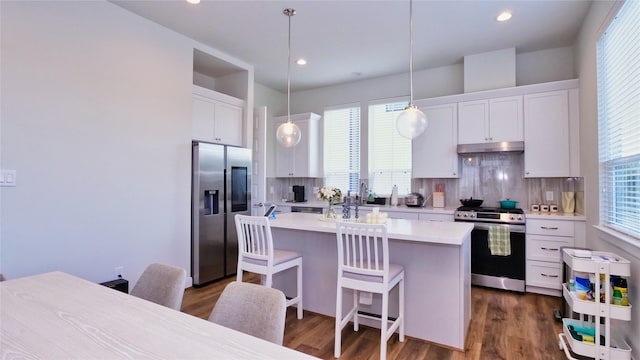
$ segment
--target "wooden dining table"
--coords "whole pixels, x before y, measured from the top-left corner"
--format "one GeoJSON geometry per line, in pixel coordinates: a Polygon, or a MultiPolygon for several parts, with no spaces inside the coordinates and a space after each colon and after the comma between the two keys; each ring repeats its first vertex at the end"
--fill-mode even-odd
{"type": "Polygon", "coordinates": [[[311,356],[213,323],[106,287],[62,272],[52,272],[0,282],[0,352],[3,359],[17,358],[34,359],[282,359],[316,359],[311,356]]]}

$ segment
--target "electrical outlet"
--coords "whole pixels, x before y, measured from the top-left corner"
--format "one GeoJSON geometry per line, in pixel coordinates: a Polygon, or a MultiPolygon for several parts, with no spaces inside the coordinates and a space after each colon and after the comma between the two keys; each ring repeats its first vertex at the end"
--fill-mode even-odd
{"type": "Polygon", "coordinates": [[[546,200],[549,201],[553,201],[554,199],[554,195],[553,191],[547,191],[546,194],[546,200]]]}
{"type": "Polygon", "coordinates": [[[118,266],[114,268],[114,275],[116,279],[119,278],[123,278],[124,267],[122,266],[118,266]]]}

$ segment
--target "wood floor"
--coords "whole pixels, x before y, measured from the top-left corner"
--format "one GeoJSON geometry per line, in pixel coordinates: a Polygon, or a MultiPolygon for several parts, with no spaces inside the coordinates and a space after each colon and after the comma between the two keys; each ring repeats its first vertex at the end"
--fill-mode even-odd
{"type": "MultiPolygon", "coordinates": [[[[561,325],[553,316],[553,310],[561,308],[560,298],[534,294],[522,294],[479,287],[472,287],[472,319],[466,341],[465,352],[455,351],[408,337],[405,342],[399,343],[397,335],[393,335],[388,343],[388,359],[562,359],[566,359],[559,349],[557,334],[562,331],[561,325]]],[[[306,311],[302,320],[296,320],[295,308],[288,308],[284,341],[284,346],[324,359],[333,359],[334,329],[334,318],[306,311]]],[[[352,327],[346,326],[342,333],[342,360],[355,359],[379,359],[379,330],[361,326],[360,331],[354,332],[352,327]]],[[[190,288],[186,290],[181,311],[207,319],[217,299],[227,283],[234,279],[228,279],[200,288],[190,288]]],[[[249,275],[244,281],[258,282],[258,277],[249,275]]]]}

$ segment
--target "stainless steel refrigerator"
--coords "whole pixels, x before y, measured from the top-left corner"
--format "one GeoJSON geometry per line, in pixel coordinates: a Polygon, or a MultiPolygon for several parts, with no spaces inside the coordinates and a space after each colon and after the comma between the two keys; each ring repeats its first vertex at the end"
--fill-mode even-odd
{"type": "Polygon", "coordinates": [[[238,242],[234,219],[235,214],[249,215],[251,196],[251,149],[197,142],[192,142],[192,149],[192,263],[192,274],[194,287],[235,274],[237,270],[238,242]]]}

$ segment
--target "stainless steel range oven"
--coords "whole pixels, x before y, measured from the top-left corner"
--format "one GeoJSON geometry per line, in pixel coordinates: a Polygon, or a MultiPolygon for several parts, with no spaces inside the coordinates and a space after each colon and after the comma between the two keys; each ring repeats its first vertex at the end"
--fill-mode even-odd
{"type": "Polygon", "coordinates": [[[471,281],[473,285],[477,285],[521,292],[525,292],[525,216],[522,209],[509,209],[477,207],[479,208],[461,207],[454,212],[455,221],[475,223],[471,235],[471,281]],[[491,227],[501,228],[491,233],[508,234],[508,240],[510,247],[508,254],[492,255],[489,243],[489,231],[491,227]]]}

